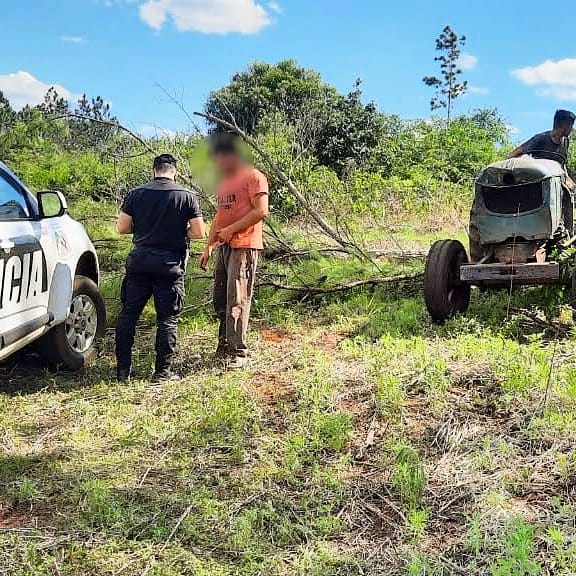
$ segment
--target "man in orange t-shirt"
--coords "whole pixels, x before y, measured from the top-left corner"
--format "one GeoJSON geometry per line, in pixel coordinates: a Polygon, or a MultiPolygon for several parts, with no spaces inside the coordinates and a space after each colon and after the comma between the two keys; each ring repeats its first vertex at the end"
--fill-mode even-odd
{"type": "Polygon", "coordinates": [[[215,164],[222,177],[217,192],[217,211],[200,264],[205,271],[215,248],[217,248],[215,267],[214,306],[220,322],[217,355],[230,358],[229,368],[242,368],[245,364],[247,356],[246,336],[259,251],[263,249],[263,220],[267,217],[269,209],[269,188],[267,179],[262,173],[244,161],[238,147],[237,138],[230,134],[218,134],[212,142],[212,153],[215,164]]]}

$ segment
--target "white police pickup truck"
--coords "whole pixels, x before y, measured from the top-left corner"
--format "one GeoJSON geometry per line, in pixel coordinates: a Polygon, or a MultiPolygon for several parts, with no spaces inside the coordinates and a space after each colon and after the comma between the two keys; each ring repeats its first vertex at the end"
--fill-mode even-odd
{"type": "Polygon", "coordinates": [[[95,344],[104,335],[106,320],[105,304],[98,288],[99,270],[96,252],[83,226],[68,215],[66,200],[60,192],[39,192],[36,198],[5,165],[0,162],[0,362],[31,342],[38,341],[38,349],[50,364],[69,370],[80,370],[95,354],[95,344]]]}

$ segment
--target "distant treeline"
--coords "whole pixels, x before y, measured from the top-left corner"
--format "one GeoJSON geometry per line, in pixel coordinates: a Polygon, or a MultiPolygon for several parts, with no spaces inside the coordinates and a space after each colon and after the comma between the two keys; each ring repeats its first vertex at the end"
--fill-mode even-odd
{"type": "MultiPolygon", "coordinates": [[[[228,85],[211,93],[204,107],[206,113],[235,123],[256,139],[277,162],[320,207],[344,197],[353,210],[360,212],[371,210],[394,195],[401,203],[434,198],[443,193],[458,195],[469,188],[474,175],[485,165],[503,156],[509,145],[507,123],[495,109],[476,110],[466,115],[455,116],[450,122],[442,118],[407,120],[381,112],[375,104],[363,102],[360,80],[349,94],[342,94],[323,81],[319,73],[299,66],[289,59],[277,64],[256,63],[233,77],[228,85]]],[[[42,104],[15,112],[0,92],[0,158],[11,165],[34,189],[57,188],[73,197],[88,196],[103,199],[116,199],[149,174],[150,158],[153,152],[168,149],[178,154],[193,178],[199,167],[195,154],[202,137],[198,133],[149,138],[129,133],[112,114],[104,98],[82,98],[73,106],[51,89],[42,104]]],[[[279,182],[273,182],[275,189],[275,207],[278,214],[288,218],[299,213],[298,206],[279,182]]],[[[219,130],[215,122],[206,127],[207,131],[219,130]]]]}

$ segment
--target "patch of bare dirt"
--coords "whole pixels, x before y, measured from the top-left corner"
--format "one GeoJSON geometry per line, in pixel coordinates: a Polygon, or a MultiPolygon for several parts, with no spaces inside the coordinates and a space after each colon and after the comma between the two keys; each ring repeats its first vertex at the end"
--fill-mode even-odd
{"type": "Polygon", "coordinates": [[[273,408],[278,406],[279,404],[293,401],[296,396],[296,388],[293,383],[289,380],[285,374],[263,373],[265,374],[258,374],[253,380],[251,384],[251,388],[255,395],[266,405],[273,408]]]}
{"type": "Polygon", "coordinates": [[[346,339],[346,335],[341,334],[336,332],[325,332],[314,342],[314,346],[323,352],[327,354],[332,355],[338,352],[341,343],[346,339]]]}
{"type": "Polygon", "coordinates": [[[260,335],[264,342],[271,344],[283,344],[287,341],[293,340],[294,336],[287,331],[287,330],[279,328],[265,328],[260,331],[260,335]]]}
{"type": "Polygon", "coordinates": [[[52,517],[48,510],[40,509],[31,505],[0,500],[0,529],[10,529],[33,528],[48,525],[52,517]]]}

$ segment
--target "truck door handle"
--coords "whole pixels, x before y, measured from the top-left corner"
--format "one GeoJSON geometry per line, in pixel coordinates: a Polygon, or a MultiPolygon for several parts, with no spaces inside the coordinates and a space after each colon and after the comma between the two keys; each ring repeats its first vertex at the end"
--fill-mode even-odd
{"type": "Polygon", "coordinates": [[[9,255],[11,251],[15,246],[15,245],[11,240],[7,239],[2,239],[0,242],[0,250],[2,250],[5,254],[9,255]]]}

